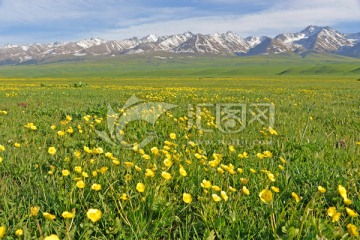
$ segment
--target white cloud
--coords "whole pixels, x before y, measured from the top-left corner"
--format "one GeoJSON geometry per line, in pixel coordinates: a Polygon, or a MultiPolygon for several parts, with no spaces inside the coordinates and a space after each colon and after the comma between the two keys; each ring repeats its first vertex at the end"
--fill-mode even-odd
{"type": "Polygon", "coordinates": [[[272,35],[288,31],[296,31],[300,30],[308,25],[330,26],[335,24],[353,21],[360,21],[360,8],[359,3],[355,0],[345,0],[341,1],[333,0],[296,0],[289,2],[281,2],[267,10],[243,15],[216,16],[196,17],[148,23],[143,23],[120,29],[116,29],[94,33],[107,39],[121,39],[126,37],[139,36],[143,36],[149,33],[156,33],[162,35],[171,34],[188,31],[196,33],[207,33],[233,31],[244,37],[251,35],[272,35]]]}

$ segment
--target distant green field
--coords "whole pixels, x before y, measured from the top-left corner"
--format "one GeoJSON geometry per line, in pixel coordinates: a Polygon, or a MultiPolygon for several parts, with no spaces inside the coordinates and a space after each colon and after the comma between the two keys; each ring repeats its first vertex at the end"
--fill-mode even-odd
{"type": "Polygon", "coordinates": [[[195,56],[162,54],[158,56],[154,55],[123,55],[111,58],[99,58],[75,61],[37,65],[4,66],[0,67],[0,78],[7,78],[108,78],[145,77],[232,77],[241,76],[290,77],[325,76],[333,76],[356,77],[360,74],[360,59],[351,58],[332,55],[320,55],[310,54],[304,57],[295,54],[283,55],[259,56],[246,57],[214,56],[195,56]]]}

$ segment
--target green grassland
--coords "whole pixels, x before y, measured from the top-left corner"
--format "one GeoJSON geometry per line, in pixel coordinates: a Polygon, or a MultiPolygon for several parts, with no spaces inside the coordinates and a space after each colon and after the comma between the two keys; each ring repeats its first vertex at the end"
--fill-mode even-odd
{"type": "Polygon", "coordinates": [[[55,234],[61,239],[357,239],[355,227],[360,228],[360,218],[345,208],[360,213],[360,75],[360,60],[330,55],[229,57],[170,55],[160,55],[163,59],[153,56],[118,56],[111,59],[101,58],[37,65],[0,66],[0,225],[7,228],[4,239],[36,239],[55,234]],[[109,132],[108,105],[120,116],[124,116],[122,108],[128,99],[134,95],[145,102],[170,103],[178,106],[161,115],[154,125],[141,121],[129,122],[123,130],[122,139],[130,143],[140,142],[148,132],[156,132],[157,137],[141,149],[124,149],[119,139],[114,146],[103,140],[94,130],[109,132]],[[266,103],[275,105],[275,134],[263,123],[250,124],[239,133],[223,133],[216,124],[216,104],[257,104],[266,103]],[[90,208],[101,210],[102,218],[92,222],[86,213],[90,208]],[[196,105],[200,110],[199,124],[191,125],[191,120],[196,121],[189,113],[196,111],[196,105]],[[64,211],[74,212],[75,217],[67,220],[62,215],[64,211]],[[272,200],[259,194],[264,190],[272,191],[272,200]],[[30,215],[30,208],[39,207],[39,213],[30,215]],[[51,213],[56,219],[46,219],[42,213],[51,213]],[[213,188],[205,188],[204,180],[210,181],[213,188]],[[101,184],[101,189],[97,191],[92,188],[93,184],[101,184]],[[15,232],[19,229],[23,230],[23,236],[17,237],[15,232]],[[318,191],[318,185],[327,189],[325,193],[318,191]],[[167,180],[163,172],[170,173],[172,178],[167,180]],[[141,182],[145,185],[144,191],[137,187],[141,182]],[[153,177],[146,175],[149,170],[155,172],[153,177]],[[190,194],[193,199],[184,198],[184,193],[190,194]],[[336,213],[330,212],[329,207],[336,207],[336,213]],[[56,154],[49,151],[52,146],[56,149],[56,154]],[[64,175],[63,170],[69,170],[70,175],[64,175]],[[86,187],[82,188],[79,181],[83,181],[86,187]],[[339,185],[347,189],[346,196],[344,192],[339,185]]]}

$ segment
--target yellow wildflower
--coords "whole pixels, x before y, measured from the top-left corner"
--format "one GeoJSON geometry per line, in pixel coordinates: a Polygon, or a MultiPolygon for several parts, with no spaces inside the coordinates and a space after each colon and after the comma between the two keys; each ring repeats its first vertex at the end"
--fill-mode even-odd
{"type": "Polygon", "coordinates": [[[36,217],[37,216],[40,209],[40,207],[36,206],[32,207],[30,209],[30,216],[36,217]]]}
{"type": "Polygon", "coordinates": [[[24,233],[22,229],[18,229],[15,231],[15,235],[18,237],[21,237],[23,234],[24,233]]]}
{"type": "Polygon", "coordinates": [[[102,216],[102,214],[101,210],[95,209],[89,209],[87,212],[87,217],[94,223],[100,220],[102,216]]]}
{"type": "Polygon", "coordinates": [[[292,196],[296,202],[300,202],[301,200],[301,198],[294,192],[292,192],[291,196],[292,194],[292,196]]]}
{"type": "Polygon", "coordinates": [[[187,176],[187,172],[186,171],[182,165],[180,165],[180,167],[179,171],[180,175],[185,176],[187,176]]]}
{"type": "Polygon", "coordinates": [[[358,230],[356,226],[350,223],[348,224],[347,225],[347,229],[350,235],[353,236],[359,236],[359,234],[358,230]]]}
{"type": "Polygon", "coordinates": [[[70,175],[70,171],[65,169],[63,171],[62,169],[62,174],[63,176],[67,176],[70,175]]]}
{"type": "Polygon", "coordinates": [[[171,139],[174,140],[175,140],[177,136],[176,135],[175,133],[171,133],[170,136],[171,139]]]}
{"type": "Polygon", "coordinates": [[[0,152],[1,152],[5,151],[5,147],[2,145],[0,145],[0,152]]]}
{"type": "Polygon", "coordinates": [[[19,143],[14,143],[14,147],[19,148],[21,147],[21,144],[19,143]]]}
{"type": "Polygon", "coordinates": [[[81,180],[79,181],[77,181],[76,185],[79,189],[83,189],[85,186],[85,182],[81,180]]]}
{"type": "Polygon", "coordinates": [[[341,214],[342,213],[339,212],[335,213],[335,214],[332,218],[332,222],[338,222],[340,220],[341,214]]]}
{"type": "Polygon", "coordinates": [[[346,207],[347,208],[345,208],[347,213],[349,216],[354,218],[358,217],[358,213],[351,209],[346,207]]]}
{"type": "Polygon", "coordinates": [[[207,180],[203,180],[201,184],[201,187],[206,188],[211,188],[212,186],[211,182],[207,180]]]}
{"type": "Polygon", "coordinates": [[[49,235],[51,236],[47,236],[43,239],[46,240],[59,240],[59,237],[57,235],[53,234],[49,235]]]}
{"type": "Polygon", "coordinates": [[[192,202],[192,196],[189,194],[184,192],[183,195],[183,200],[184,202],[189,204],[190,203],[192,202]]]}
{"type": "Polygon", "coordinates": [[[326,189],[324,187],[320,186],[318,186],[318,191],[321,193],[325,193],[326,191],[326,189]]]}
{"type": "Polygon", "coordinates": [[[221,191],[221,188],[219,186],[213,185],[211,188],[215,191],[221,191]]]}
{"type": "Polygon", "coordinates": [[[62,214],[62,217],[66,219],[71,219],[75,217],[75,213],[73,212],[64,211],[62,214]]]}
{"type": "Polygon", "coordinates": [[[250,193],[249,189],[245,186],[242,187],[242,192],[246,195],[250,195],[250,193]]]}
{"type": "Polygon", "coordinates": [[[273,195],[271,191],[267,189],[262,190],[259,194],[259,197],[262,202],[267,203],[271,202],[273,199],[273,195]]]}
{"type": "Polygon", "coordinates": [[[145,172],[145,176],[148,177],[154,177],[155,175],[154,171],[153,171],[150,169],[146,169],[145,172]]]}
{"type": "Polygon", "coordinates": [[[221,191],[221,193],[220,194],[224,201],[228,201],[228,197],[225,191],[221,191]]]}
{"type": "Polygon", "coordinates": [[[341,186],[343,185],[338,185],[338,191],[342,198],[345,198],[343,199],[347,198],[347,192],[345,188],[346,187],[341,186]]]}
{"type": "Polygon", "coordinates": [[[49,147],[48,152],[49,154],[54,155],[55,155],[56,151],[57,151],[55,147],[49,147]]]}
{"type": "Polygon", "coordinates": [[[99,184],[94,183],[91,187],[92,190],[97,191],[101,190],[102,188],[103,187],[99,184]]]}
{"type": "Polygon", "coordinates": [[[332,217],[337,213],[336,208],[337,207],[329,207],[327,210],[327,212],[328,216],[332,217]]]}
{"type": "Polygon", "coordinates": [[[217,202],[221,201],[221,197],[220,197],[216,194],[212,194],[212,199],[216,202],[217,202]]]}
{"type": "Polygon", "coordinates": [[[145,185],[142,183],[137,183],[136,188],[137,191],[141,193],[145,191],[145,185]]]}
{"type": "Polygon", "coordinates": [[[56,216],[47,212],[44,212],[43,215],[43,217],[49,220],[53,220],[56,219],[56,216]]]}
{"type": "Polygon", "coordinates": [[[128,200],[127,194],[125,193],[123,193],[121,197],[120,198],[120,199],[126,201],[124,200],[128,200]]]}
{"type": "Polygon", "coordinates": [[[277,187],[273,186],[272,185],[271,190],[277,193],[281,192],[279,191],[281,190],[277,187]]]}
{"type": "Polygon", "coordinates": [[[0,239],[4,237],[6,233],[6,227],[4,226],[0,226],[0,239]]]}
{"type": "Polygon", "coordinates": [[[171,174],[167,172],[163,171],[161,175],[164,179],[169,180],[172,178],[171,174]]]}

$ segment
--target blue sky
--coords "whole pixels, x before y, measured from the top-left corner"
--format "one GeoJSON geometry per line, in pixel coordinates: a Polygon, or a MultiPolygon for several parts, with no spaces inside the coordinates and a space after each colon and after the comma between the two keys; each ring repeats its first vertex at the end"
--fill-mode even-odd
{"type": "Polygon", "coordinates": [[[111,40],[119,40],[132,37],[143,37],[151,33],[162,35],[167,35],[189,31],[196,33],[208,33],[232,31],[243,37],[251,35],[263,35],[274,36],[279,33],[288,32],[297,32],[309,25],[330,26],[340,31],[350,33],[360,32],[360,0],[179,0],[175,1],[170,0],[59,0],[0,0],[0,44],[13,43],[30,43],[39,42],[44,43],[58,41],[72,41],[95,37],[111,40]]]}

